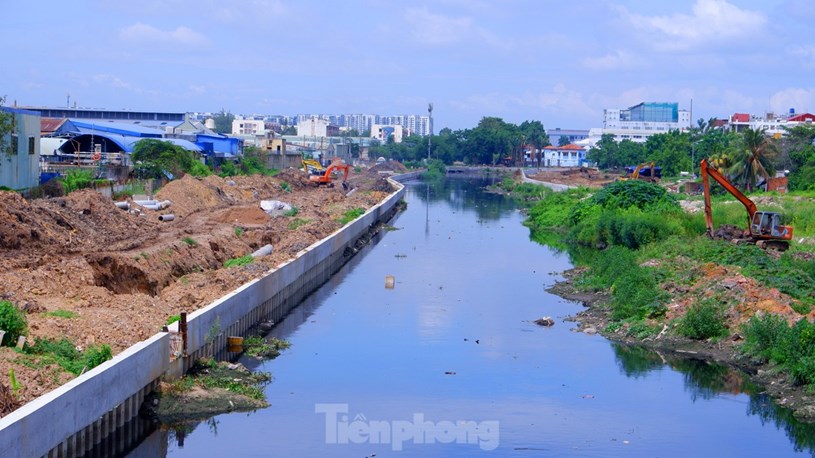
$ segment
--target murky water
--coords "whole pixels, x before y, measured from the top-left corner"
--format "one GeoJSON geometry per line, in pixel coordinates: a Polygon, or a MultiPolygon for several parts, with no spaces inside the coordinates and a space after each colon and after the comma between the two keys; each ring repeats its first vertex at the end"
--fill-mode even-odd
{"type": "MultiPolygon", "coordinates": [[[[544,292],[570,264],[567,256],[530,241],[521,216],[509,200],[479,191],[484,182],[451,179],[442,185],[410,184],[407,195],[408,209],[391,224],[401,229],[383,234],[276,328],[273,334],[290,339],[292,347],[275,360],[262,363],[242,361],[253,368],[272,372],[276,380],[266,388],[271,407],[256,412],[220,415],[183,433],[163,433],[168,455],[177,456],[516,456],[780,456],[815,451],[815,428],[795,422],[787,411],[776,408],[737,372],[721,366],[662,355],[637,348],[614,345],[603,338],[570,332],[571,324],[560,320],[582,307],[544,292]],[[557,319],[554,328],[541,328],[529,321],[549,314],[557,319]],[[385,289],[385,275],[395,275],[395,289],[385,289]]],[[[146,444],[157,450],[155,437],[146,444]]]]}

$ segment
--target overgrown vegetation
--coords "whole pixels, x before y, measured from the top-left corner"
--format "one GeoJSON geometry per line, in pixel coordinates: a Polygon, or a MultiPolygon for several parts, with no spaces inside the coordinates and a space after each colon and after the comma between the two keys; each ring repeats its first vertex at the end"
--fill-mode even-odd
{"type": "Polygon", "coordinates": [[[286,210],[283,214],[283,216],[290,217],[295,217],[299,212],[299,208],[295,206],[293,206],[288,210],[286,210]]]}
{"type": "Polygon", "coordinates": [[[224,267],[227,268],[241,266],[243,266],[254,263],[254,258],[250,255],[245,255],[245,256],[234,258],[228,260],[224,263],[224,267]]]}
{"type": "Polygon", "coordinates": [[[280,355],[281,351],[289,348],[292,345],[286,340],[275,337],[267,339],[262,336],[247,336],[243,342],[244,352],[248,355],[257,357],[273,359],[280,355]]]}
{"type": "Polygon", "coordinates": [[[340,225],[344,225],[360,217],[365,213],[365,209],[361,208],[354,208],[345,212],[339,220],[340,225]]]}
{"type": "Polygon", "coordinates": [[[226,362],[220,363],[212,359],[207,358],[196,361],[186,376],[166,385],[163,389],[163,394],[182,394],[189,391],[196,386],[206,389],[218,388],[253,399],[261,401],[265,400],[264,385],[271,381],[271,374],[264,372],[237,371],[229,369],[226,362]]]}
{"type": "Polygon", "coordinates": [[[742,349],[748,354],[778,365],[788,371],[794,383],[809,385],[815,385],[815,324],[811,323],[805,318],[800,319],[796,324],[790,327],[782,317],[769,314],[760,317],[754,315],[743,327],[745,342],[742,349]]]}
{"type": "Polygon", "coordinates": [[[107,345],[90,345],[83,351],[79,350],[74,343],[65,338],[57,340],[36,338],[34,344],[25,346],[23,352],[26,357],[33,358],[34,363],[39,367],[55,363],[68,372],[78,375],[99,365],[112,358],[111,348],[107,345]]]}
{"type": "Polygon", "coordinates": [[[22,310],[18,309],[14,304],[6,300],[0,301],[0,330],[6,331],[0,345],[12,346],[16,344],[19,337],[27,335],[28,326],[25,314],[22,310]]]}
{"type": "Polygon", "coordinates": [[[445,163],[438,159],[432,159],[427,163],[427,167],[425,171],[421,174],[422,179],[429,180],[439,180],[443,179],[446,175],[446,168],[444,164],[445,163]]]}
{"type": "Polygon", "coordinates": [[[69,169],[64,176],[60,179],[65,194],[68,194],[73,191],[86,188],[91,185],[93,178],[93,174],[89,169],[69,169]]]}
{"type": "Polygon", "coordinates": [[[708,298],[693,304],[679,321],[677,328],[678,333],[692,339],[700,340],[712,338],[725,337],[729,332],[728,328],[725,322],[725,311],[721,302],[712,298],[708,298]]]}

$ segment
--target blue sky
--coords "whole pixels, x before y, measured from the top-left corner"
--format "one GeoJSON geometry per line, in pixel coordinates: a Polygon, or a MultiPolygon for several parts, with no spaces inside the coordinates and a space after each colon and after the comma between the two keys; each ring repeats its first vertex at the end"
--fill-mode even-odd
{"type": "Polygon", "coordinates": [[[693,118],[724,117],[736,112],[815,111],[815,0],[503,0],[435,0],[431,1],[349,0],[341,2],[310,0],[118,0],[34,1],[0,0],[5,21],[0,36],[5,45],[0,83],[0,94],[21,105],[65,106],[67,93],[81,107],[169,111],[219,111],[250,114],[344,113],[423,114],[433,101],[435,127],[470,128],[485,116],[498,116],[511,123],[540,119],[547,128],[585,128],[601,126],[603,108],[622,108],[644,101],[676,101],[687,110],[693,98],[693,118]]]}

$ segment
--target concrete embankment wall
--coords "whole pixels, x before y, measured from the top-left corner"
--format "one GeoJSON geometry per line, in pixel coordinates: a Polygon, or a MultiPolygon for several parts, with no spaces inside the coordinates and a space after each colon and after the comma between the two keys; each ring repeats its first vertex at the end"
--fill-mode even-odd
{"type": "MultiPolygon", "coordinates": [[[[163,377],[179,377],[198,358],[204,356],[227,357],[226,336],[241,336],[259,321],[270,320],[277,322],[310,293],[320,286],[362,246],[368,241],[376,224],[392,216],[405,191],[400,183],[415,178],[419,175],[413,173],[392,177],[391,182],[397,190],[363,215],[328,237],[301,251],[295,259],[279,266],[262,277],[246,284],[209,305],[190,314],[187,321],[187,355],[176,358],[171,347],[171,332],[161,332],[131,347],[112,359],[0,419],[0,458],[44,456],[67,457],[80,456],[109,440],[136,415],[145,397],[163,377]]],[[[125,450],[127,438],[117,436],[123,443],[104,448],[110,450],[125,450]]]]}

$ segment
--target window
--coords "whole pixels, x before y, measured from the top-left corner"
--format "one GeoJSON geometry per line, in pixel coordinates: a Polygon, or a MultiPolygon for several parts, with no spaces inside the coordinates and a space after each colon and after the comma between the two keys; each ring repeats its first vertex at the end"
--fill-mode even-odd
{"type": "Polygon", "coordinates": [[[30,155],[34,155],[35,153],[35,138],[33,137],[29,137],[28,140],[28,154],[30,155]]]}

